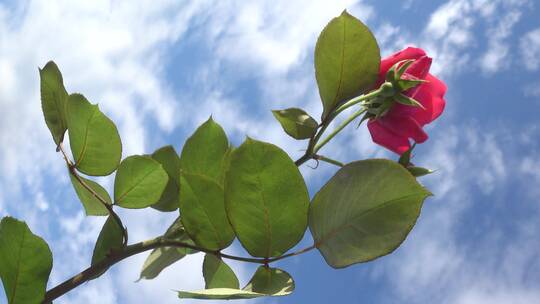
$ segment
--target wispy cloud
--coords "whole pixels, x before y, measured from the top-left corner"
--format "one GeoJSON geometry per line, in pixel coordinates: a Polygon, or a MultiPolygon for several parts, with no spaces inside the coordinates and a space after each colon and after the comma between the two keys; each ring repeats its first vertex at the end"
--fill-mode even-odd
{"type": "Polygon", "coordinates": [[[536,71],[540,66],[540,27],[527,33],[521,38],[520,43],[522,59],[523,64],[525,68],[532,71],[536,71]]]}
{"type": "MultiPolygon", "coordinates": [[[[320,103],[313,76],[312,53],[317,35],[326,22],[346,8],[369,23],[381,22],[375,30],[385,55],[412,43],[424,47],[436,58],[433,72],[452,83],[464,70],[475,69],[491,72],[504,67],[512,48],[508,41],[528,1],[453,0],[445,3],[432,13],[422,33],[414,35],[403,25],[387,19],[372,6],[355,1],[329,1],[195,2],[191,4],[179,4],[175,1],[111,2],[30,1],[8,7],[0,4],[0,109],[4,119],[0,120],[0,143],[3,148],[0,158],[0,213],[13,213],[29,221],[33,229],[51,242],[56,262],[52,278],[56,284],[86,265],[103,219],[86,219],[78,209],[60,158],[56,153],[40,112],[37,67],[54,58],[62,69],[68,90],[83,92],[117,122],[124,141],[125,154],[149,152],[149,142],[171,132],[188,133],[212,113],[237,144],[246,134],[278,144],[296,157],[304,145],[286,137],[271,115],[269,109],[293,106],[304,107],[315,116],[320,115],[320,103]],[[187,35],[196,46],[212,53],[212,58],[198,65],[192,79],[194,88],[178,94],[166,74],[172,48],[183,46],[187,35]],[[248,98],[239,93],[246,89],[244,79],[251,79],[254,93],[248,98]],[[476,64],[470,59],[473,55],[485,58],[476,64]]],[[[537,182],[540,165],[536,140],[538,133],[511,137],[503,127],[487,131],[478,124],[447,119],[437,125],[439,138],[433,137],[418,160],[425,165],[439,169],[438,173],[425,179],[437,197],[428,201],[418,226],[399,253],[381,261],[374,274],[390,283],[390,302],[398,298],[413,303],[437,302],[446,303],[507,303],[531,303],[539,300],[539,292],[530,282],[538,281],[538,242],[533,236],[540,228],[535,220],[540,213],[533,203],[532,189],[518,188],[522,195],[516,198],[507,193],[506,183],[537,182]],[[503,226],[493,220],[515,211],[513,203],[525,205],[529,213],[513,215],[520,222],[505,221],[503,226]],[[478,196],[494,204],[477,205],[478,196]],[[525,147],[526,153],[516,151],[512,146],[525,147]]],[[[201,255],[191,257],[167,270],[155,281],[134,283],[145,255],[140,255],[72,293],[58,303],[90,303],[98,293],[101,303],[136,302],[177,303],[177,299],[169,289],[193,289],[202,287],[200,268],[201,255]]],[[[349,128],[324,150],[342,161],[389,154],[372,143],[366,130],[349,128]]],[[[122,211],[134,240],[161,234],[174,215],[153,214],[148,216],[138,211],[122,211]]],[[[521,41],[521,53],[529,69],[536,70],[540,64],[535,47],[538,29],[524,35],[521,41]]],[[[328,176],[336,169],[322,164],[318,171],[302,168],[310,183],[317,185],[323,180],[314,176],[328,176]]],[[[243,281],[250,276],[250,270],[235,265],[243,281]]],[[[448,101],[456,112],[460,102],[451,94],[448,101]]]]}
{"type": "Polygon", "coordinates": [[[426,180],[428,186],[437,196],[427,201],[421,218],[413,233],[398,252],[375,266],[374,276],[383,276],[392,286],[393,294],[388,297],[388,302],[392,303],[397,299],[407,299],[406,303],[506,303],[512,297],[512,303],[533,303],[540,300],[540,291],[531,283],[538,280],[539,265],[537,260],[540,244],[534,234],[540,227],[536,219],[540,213],[531,191],[536,192],[535,187],[517,186],[525,183],[530,177],[522,174],[523,170],[530,172],[537,178],[533,168],[538,167],[537,148],[523,150],[521,145],[528,145],[527,140],[515,138],[501,130],[480,134],[476,125],[459,125],[446,130],[446,136],[435,140],[422,161],[439,167],[438,172],[426,180]],[[526,214],[517,211],[523,208],[530,211],[526,214]],[[501,214],[507,214],[508,218],[501,218],[501,214]]]}

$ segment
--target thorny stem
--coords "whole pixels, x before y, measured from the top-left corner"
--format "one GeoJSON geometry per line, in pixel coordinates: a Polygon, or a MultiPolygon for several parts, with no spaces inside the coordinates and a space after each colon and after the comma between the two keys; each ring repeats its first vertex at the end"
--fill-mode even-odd
{"type": "Polygon", "coordinates": [[[206,253],[215,255],[222,258],[266,265],[273,262],[289,257],[299,255],[315,248],[315,245],[284,255],[278,257],[265,259],[255,258],[247,258],[234,256],[192,245],[188,243],[166,239],[162,237],[152,239],[127,246],[117,251],[113,251],[105,258],[101,261],[89,267],[83,271],[51,289],[47,292],[42,303],[49,303],[82,284],[98,276],[104,271],[115,264],[127,258],[140,253],[157,248],[164,247],[170,247],[187,248],[206,253]]]}

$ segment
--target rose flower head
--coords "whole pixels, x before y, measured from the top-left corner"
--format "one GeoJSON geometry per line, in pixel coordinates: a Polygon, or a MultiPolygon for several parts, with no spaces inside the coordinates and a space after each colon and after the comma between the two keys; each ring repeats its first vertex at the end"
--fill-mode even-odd
{"type": "Polygon", "coordinates": [[[381,96],[371,104],[376,106],[368,110],[368,129],[374,142],[400,155],[411,148],[410,138],[417,143],[424,143],[429,137],[422,127],[438,118],[444,110],[445,104],[444,96],[446,91],[446,85],[440,80],[429,73],[432,59],[426,55],[425,51],[419,48],[409,47],[382,60],[380,68],[379,77],[376,87],[381,87],[381,96]]]}

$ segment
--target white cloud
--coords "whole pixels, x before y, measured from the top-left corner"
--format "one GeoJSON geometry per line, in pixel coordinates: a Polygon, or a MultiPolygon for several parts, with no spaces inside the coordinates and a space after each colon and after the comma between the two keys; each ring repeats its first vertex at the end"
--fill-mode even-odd
{"type": "Polygon", "coordinates": [[[380,28],[383,39],[383,53],[400,49],[409,44],[417,45],[427,50],[431,57],[435,58],[432,68],[433,73],[445,79],[464,71],[479,68],[486,73],[492,73],[507,68],[511,62],[511,47],[509,39],[513,32],[515,24],[519,21],[524,10],[531,7],[531,2],[526,0],[504,1],[498,0],[494,1],[482,0],[449,0],[440,6],[431,14],[423,32],[419,34],[409,32],[405,29],[400,29],[399,35],[395,35],[388,43],[384,43],[385,31],[397,26],[385,22],[380,28]],[[478,58],[477,51],[482,53],[479,62],[471,62],[472,58],[478,58]],[[485,31],[485,36],[479,35],[480,31],[485,31]]]}
{"type": "MultiPolygon", "coordinates": [[[[124,2],[102,1],[85,2],[57,1],[31,1],[9,11],[0,5],[0,108],[5,117],[0,123],[0,144],[4,147],[0,159],[0,212],[15,212],[29,221],[36,232],[48,235],[57,261],[51,280],[57,284],[87,264],[103,219],[85,219],[81,213],[75,213],[58,222],[53,217],[69,213],[53,203],[67,196],[74,202],[72,190],[65,190],[43,197],[43,174],[54,177],[59,185],[67,185],[62,161],[55,152],[40,112],[37,69],[49,59],[55,59],[62,69],[68,90],[83,92],[118,123],[126,149],[125,154],[146,152],[150,135],[145,121],[157,125],[162,133],[169,132],[180,124],[189,126],[189,131],[212,113],[237,143],[246,134],[278,144],[297,156],[305,145],[286,138],[270,114],[269,109],[290,106],[304,107],[315,116],[321,113],[310,58],[317,35],[326,22],[346,7],[355,15],[369,21],[376,15],[372,7],[345,0],[336,2],[320,1],[217,2],[182,5],[172,1],[124,2]],[[193,75],[198,89],[175,98],[164,76],[168,46],[182,42],[183,34],[190,25],[195,28],[215,57],[193,75]],[[219,79],[226,67],[234,69],[234,78],[255,78],[260,99],[246,101],[229,89],[233,79],[219,79]],[[31,193],[33,203],[15,204],[10,201],[23,201],[23,192],[31,193]],[[31,209],[41,198],[50,207],[43,211],[31,209]],[[51,232],[49,226],[59,226],[60,232],[51,232]],[[266,114],[254,113],[257,107],[266,110],[266,114]]],[[[448,296],[448,303],[473,303],[508,300],[508,293],[521,302],[538,300],[538,292],[519,279],[527,267],[525,262],[534,251],[515,252],[510,249],[534,244],[531,235],[540,228],[527,217],[514,243],[499,244],[496,239],[482,242],[482,251],[471,258],[466,251],[467,247],[455,241],[457,229],[465,211],[474,207],[469,193],[474,186],[485,195],[492,195],[513,176],[506,163],[510,155],[499,141],[505,134],[496,133],[481,134],[474,125],[462,132],[462,127],[444,128],[445,138],[429,140],[433,147],[426,155],[433,155],[424,162],[440,172],[426,179],[439,199],[428,202],[429,216],[422,215],[419,225],[396,258],[379,270],[379,275],[389,277],[398,294],[420,300],[448,296]],[[490,257],[493,247],[509,255],[503,258],[490,257]],[[428,295],[414,295],[419,288],[434,291],[428,295]],[[515,284],[508,283],[505,277],[518,278],[515,284]],[[504,266],[498,273],[495,264],[504,266]]],[[[448,78],[467,68],[470,61],[470,48],[479,48],[474,31],[480,20],[497,29],[495,45],[505,45],[524,1],[475,1],[457,0],[448,2],[433,13],[424,32],[418,37],[407,34],[405,28],[386,22],[376,31],[385,53],[413,42],[425,48],[435,57],[434,73],[448,78]],[[496,13],[503,8],[509,8],[507,18],[496,13]]],[[[167,270],[156,281],[135,283],[145,254],[115,266],[111,272],[89,283],[62,299],[58,303],[91,303],[99,293],[101,303],[134,302],[173,303],[179,301],[169,289],[192,289],[201,287],[200,256],[191,257],[167,270]]],[[[356,131],[351,127],[323,151],[341,160],[388,155],[383,149],[373,145],[365,128],[356,131]]],[[[136,211],[122,211],[133,240],[151,237],[161,233],[173,215],[145,215],[136,211]]],[[[494,66],[508,55],[507,50],[487,61],[486,66],[494,66]]],[[[328,175],[336,169],[322,164],[316,175],[328,175]]],[[[237,269],[244,282],[250,273],[237,264],[237,269]]],[[[303,171],[312,182],[315,171],[303,167],[303,171]]],[[[530,156],[527,167],[537,163],[537,158],[530,156]]]]}
{"type": "Polygon", "coordinates": [[[533,71],[537,70],[540,66],[540,28],[531,31],[527,33],[521,38],[520,42],[521,52],[523,64],[527,69],[533,71]]]}
{"type": "Polygon", "coordinates": [[[539,167],[537,142],[532,148],[527,141],[512,136],[503,129],[497,129],[486,133],[479,130],[477,124],[461,125],[448,128],[444,136],[434,140],[420,162],[431,167],[439,167],[437,172],[425,180],[435,196],[427,201],[417,226],[399,251],[375,266],[374,277],[383,277],[390,282],[392,291],[387,299],[390,304],[397,299],[407,299],[407,303],[426,303],[431,302],[455,304],[468,303],[535,303],[540,301],[540,289],[530,284],[536,280],[539,266],[536,262],[540,243],[535,235],[540,227],[536,219],[540,214],[540,207],[537,203],[538,192],[535,187],[517,186],[540,180],[535,168],[539,167]],[[520,207],[530,211],[526,214],[518,214],[520,207]],[[521,172],[527,172],[533,176],[533,180],[521,172]],[[467,223],[467,217],[472,217],[473,224],[467,223]],[[509,216],[500,218],[499,212],[509,216]],[[524,143],[529,149],[521,149],[524,143]]]}
{"type": "Polygon", "coordinates": [[[480,63],[484,72],[493,73],[508,67],[510,61],[508,60],[510,48],[507,38],[511,35],[514,26],[520,19],[522,14],[519,9],[522,9],[520,7],[516,8],[511,8],[509,9],[505,7],[505,11],[503,16],[497,16],[497,24],[487,30],[488,42],[487,50],[482,57],[480,63]]]}
{"type": "MultiPolygon", "coordinates": [[[[348,8],[354,13],[356,9],[354,0],[341,0],[330,3],[323,1],[268,1],[248,3],[241,1],[237,1],[217,4],[213,9],[208,11],[208,39],[216,49],[218,55],[223,59],[230,60],[241,67],[261,73],[283,73],[303,62],[315,41],[320,31],[330,19],[340,14],[344,8],[348,8]]],[[[368,6],[359,6],[357,15],[365,20],[372,14],[368,6]]]]}

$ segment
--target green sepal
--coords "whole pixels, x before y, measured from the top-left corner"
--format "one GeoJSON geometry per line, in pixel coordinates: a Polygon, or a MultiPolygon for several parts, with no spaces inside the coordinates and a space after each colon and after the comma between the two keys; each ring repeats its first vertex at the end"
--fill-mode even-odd
{"type": "Polygon", "coordinates": [[[396,71],[395,74],[395,79],[397,80],[401,79],[401,78],[405,72],[415,60],[416,59],[407,59],[409,60],[405,60],[401,61],[398,63],[399,67],[396,71]]]}
{"type": "Polygon", "coordinates": [[[396,81],[396,86],[400,92],[402,92],[413,88],[417,86],[427,82],[427,81],[419,79],[403,79],[396,81]]]}
{"type": "Polygon", "coordinates": [[[401,93],[394,96],[394,97],[397,102],[404,105],[418,107],[424,109],[426,108],[420,103],[416,100],[401,93]]]}

